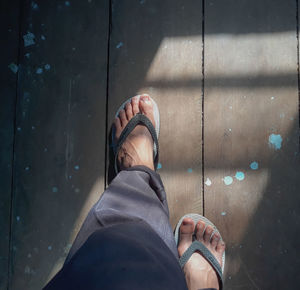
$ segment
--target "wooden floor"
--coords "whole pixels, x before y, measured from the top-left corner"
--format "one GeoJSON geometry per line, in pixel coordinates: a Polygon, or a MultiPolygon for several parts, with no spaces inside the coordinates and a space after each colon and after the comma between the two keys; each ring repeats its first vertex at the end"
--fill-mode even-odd
{"type": "Polygon", "coordinates": [[[166,187],[172,226],[186,213],[193,212],[204,214],[216,224],[227,243],[225,281],[225,289],[291,289],[300,283],[299,269],[300,221],[299,104],[299,65],[298,0],[187,1],[181,0],[110,0],[31,1],[5,0],[0,3],[2,44],[1,48],[0,121],[1,154],[0,225],[0,289],[40,289],[59,270],[88,211],[107,186],[109,161],[107,139],[115,111],[124,100],[139,93],[148,93],[157,101],[161,116],[161,132],[160,137],[161,155],[159,172],[166,187]]]}

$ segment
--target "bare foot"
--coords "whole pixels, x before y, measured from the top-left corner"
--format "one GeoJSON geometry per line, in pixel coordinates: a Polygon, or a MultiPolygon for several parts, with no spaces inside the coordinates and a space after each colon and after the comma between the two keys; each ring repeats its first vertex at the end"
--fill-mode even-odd
{"type": "MultiPolygon", "coordinates": [[[[191,218],[185,218],[182,223],[180,229],[180,238],[178,248],[179,256],[182,256],[187,249],[192,244],[194,231],[196,234],[196,239],[204,244],[210,251],[215,257],[221,266],[222,268],[222,256],[225,250],[225,243],[220,239],[220,235],[216,233],[213,234],[214,228],[208,225],[205,229],[205,222],[199,221],[196,226],[196,233],[194,222],[191,218]]],[[[183,269],[188,287],[189,290],[193,289],[210,288],[214,288],[219,289],[219,284],[217,275],[215,271],[212,267],[207,261],[199,252],[195,252],[190,258],[185,265],[183,269]]]]}
{"type": "MultiPolygon", "coordinates": [[[[143,165],[148,167],[154,171],[153,150],[153,140],[151,135],[149,131],[146,126],[142,125],[137,125],[133,131],[129,135],[124,142],[121,147],[118,154],[118,163],[121,170],[127,168],[138,165],[143,165]]],[[[131,119],[139,112],[143,114],[149,118],[155,128],[155,124],[153,112],[153,105],[149,96],[144,94],[140,96],[140,100],[138,97],[133,97],[130,102],[126,104],[125,109],[120,111],[119,116],[115,119],[114,123],[116,128],[115,142],[117,142],[123,130],[131,119]]]]}

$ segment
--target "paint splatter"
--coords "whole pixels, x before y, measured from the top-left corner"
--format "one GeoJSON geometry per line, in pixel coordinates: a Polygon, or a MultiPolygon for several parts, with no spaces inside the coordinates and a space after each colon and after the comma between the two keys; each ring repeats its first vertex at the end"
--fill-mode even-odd
{"type": "Polygon", "coordinates": [[[140,0],[140,4],[144,4],[146,1],[147,0],[140,0]]]}
{"type": "Polygon", "coordinates": [[[43,67],[47,70],[50,70],[51,67],[50,64],[47,64],[43,67]]]}
{"type": "Polygon", "coordinates": [[[255,161],[250,164],[250,168],[253,170],[257,170],[259,166],[258,167],[258,162],[255,161]]]}
{"type": "Polygon", "coordinates": [[[274,100],[275,97],[273,96],[269,99],[274,100]]]}
{"type": "Polygon", "coordinates": [[[244,180],[245,176],[243,172],[237,171],[239,172],[236,172],[235,178],[240,181],[244,180]]]}
{"type": "Polygon", "coordinates": [[[228,129],[230,133],[232,130],[231,128],[228,129]]]}
{"type": "Polygon", "coordinates": [[[79,170],[80,168],[80,166],[79,165],[75,165],[74,168],[75,170],[79,170]]]}
{"type": "Polygon", "coordinates": [[[192,168],[188,168],[187,171],[188,173],[192,173],[193,172],[192,168]]]}
{"type": "Polygon", "coordinates": [[[78,189],[77,187],[75,190],[76,193],[79,193],[80,191],[79,187],[78,189]]]}
{"type": "Polygon", "coordinates": [[[26,171],[29,171],[30,169],[29,165],[28,167],[27,165],[25,168],[26,171]]]}
{"type": "Polygon", "coordinates": [[[116,47],[118,49],[122,47],[123,46],[123,42],[119,42],[116,47]]]}
{"type": "Polygon", "coordinates": [[[275,149],[275,150],[279,150],[281,147],[282,143],[282,139],[281,135],[277,134],[271,134],[269,137],[269,147],[275,149]]]}
{"type": "Polygon", "coordinates": [[[205,183],[207,186],[211,186],[212,183],[210,179],[208,177],[205,182],[205,183]]]}
{"type": "Polygon", "coordinates": [[[70,2],[69,1],[65,1],[65,6],[70,6],[70,2]]]}
{"type": "Polygon", "coordinates": [[[33,33],[29,32],[27,34],[23,35],[24,45],[26,47],[30,46],[35,44],[34,38],[35,40],[35,35],[33,33]]]}
{"type": "Polygon", "coordinates": [[[20,220],[20,216],[17,216],[16,219],[19,223],[20,220]]]}
{"type": "Polygon", "coordinates": [[[47,38],[43,35],[41,35],[41,39],[44,40],[47,38]]]}
{"type": "Polygon", "coordinates": [[[8,68],[10,68],[12,72],[16,74],[17,73],[19,68],[17,67],[19,66],[14,63],[12,63],[8,65],[8,68]]]}
{"type": "Polygon", "coordinates": [[[43,68],[40,68],[40,67],[36,69],[36,74],[42,74],[43,72],[43,68]]]}
{"type": "Polygon", "coordinates": [[[28,253],[27,257],[30,258],[32,257],[31,253],[28,253]]]}
{"type": "Polygon", "coordinates": [[[230,176],[226,176],[226,178],[225,176],[223,180],[225,184],[225,185],[229,185],[232,184],[233,180],[234,179],[230,176]]]}
{"type": "Polygon", "coordinates": [[[45,146],[44,151],[45,152],[49,151],[48,150],[45,146]]]}
{"type": "Polygon", "coordinates": [[[31,6],[33,10],[38,10],[38,8],[39,8],[37,3],[33,2],[32,1],[31,6]]]}
{"type": "Polygon", "coordinates": [[[48,247],[49,252],[50,251],[52,250],[52,246],[50,244],[48,247]]]}
{"type": "Polygon", "coordinates": [[[53,188],[52,186],[52,191],[53,193],[57,193],[58,192],[58,188],[54,186],[53,188]]]}
{"type": "Polygon", "coordinates": [[[30,53],[26,53],[25,56],[27,58],[31,57],[30,56],[30,53]]]}
{"type": "Polygon", "coordinates": [[[162,164],[160,163],[159,162],[157,168],[158,170],[162,168],[162,164]]]}
{"type": "Polygon", "coordinates": [[[224,211],[222,212],[221,213],[222,216],[226,216],[227,213],[224,211]]]}
{"type": "Polygon", "coordinates": [[[21,131],[22,130],[21,127],[17,127],[17,131],[21,131]]]}
{"type": "Polygon", "coordinates": [[[35,126],[32,126],[32,130],[35,130],[35,126]]]}
{"type": "Polygon", "coordinates": [[[229,109],[232,109],[232,106],[229,106],[229,109]]]}

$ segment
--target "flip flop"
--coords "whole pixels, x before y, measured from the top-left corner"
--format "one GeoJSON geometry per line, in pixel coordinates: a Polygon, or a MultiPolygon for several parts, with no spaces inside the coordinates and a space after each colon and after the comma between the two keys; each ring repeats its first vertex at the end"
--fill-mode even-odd
{"type": "MultiPolygon", "coordinates": [[[[216,272],[218,277],[220,289],[223,289],[223,276],[225,264],[225,250],[222,257],[222,268],[217,260],[211,252],[207,248],[204,244],[199,241],[194,240],[191,245],[184,253],[180,258],[179,263],[182,269],[194,252],[199,251],[202,255],[210,264],[216,272]]],[[[175,229],[175,234],[174,232],[176,244],[178,247],[180,233],[179,229],[181,225],[184,218],[191,218],[194,222],[196,227],[197,222],[200,220],[205,222],[206,226],[209,225],[214,228],[214,233],[218,233],[222,239],[221,235],[214,224],[202,215],[196,214],[191,213],[184,216],[180,219],[175,229]]]]}
{"type": "MultiPolygon", "coordinates": [[[[114,167],[116,175],[119,171],[117,160],[118,153],[122,145],[128,136],[133,130],[137,125],[141,124],[147,127],[153,139],[154,143],[153,149],[154,169],[157,170],[158,163],[159,157],[159,146],[158,142],[160,122],[159,112],[158,107],[155,101],[150,97],[149,97],[153,105],[153,111],[155,123],[155,129],[148,117],[141,113],[136,114],[128,123],[121,133],[120,137],[117,143],[114,143],[116,130],[114,125],[112,131],[112,145],[114,156],[114,167]]],[[[115,115],[115,118],[117,118],[121,110],[125,108],[126,104],[131,102],[131,97],[120,106],[115,115]]],[[[138,99],[139,100],[141,95],[137,95],[138,99]]]]}

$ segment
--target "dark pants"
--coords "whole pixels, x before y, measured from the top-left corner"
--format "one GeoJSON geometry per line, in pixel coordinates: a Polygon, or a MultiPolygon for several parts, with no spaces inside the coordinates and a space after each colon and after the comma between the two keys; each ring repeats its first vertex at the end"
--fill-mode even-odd
{"type": "Polygon", "coordinates": [[[92,207],[77,236],[63,267],[58,273],[48,284],[44,289],[154,289],[187,289],[184,276],[178,262],[178,254],[172,228],[169,222],[169,212],[164,188],[159,175],[145,166],[137,166],[120,172],[105,191],[98,202],[92,207]]]}

